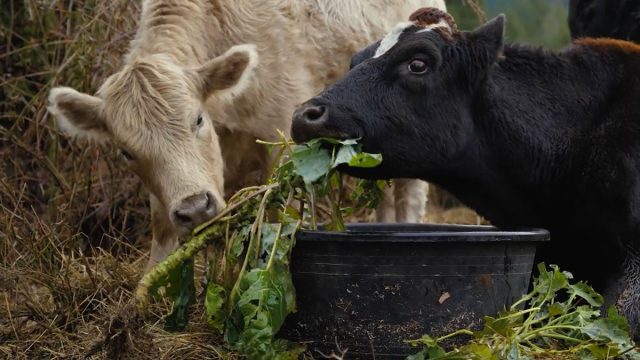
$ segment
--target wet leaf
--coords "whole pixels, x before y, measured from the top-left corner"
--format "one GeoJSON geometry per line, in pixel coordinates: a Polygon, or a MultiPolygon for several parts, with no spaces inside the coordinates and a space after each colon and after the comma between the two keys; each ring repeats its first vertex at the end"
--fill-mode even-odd
{"type": "Polygon", "coordinates": [[[352,161],[352,159],[356,157],[357,153],[354,147],[350,145],[344,145],[346,146],[341,146],[337,153],[336,157],[332,165],[333,169],[334,168],[341,164],[347,164],[352,161]]]}
{"type": "Polygon", "coordinates": [[[168,289],[165,296],[173,300],[173,307],[172,312],[166,317],[165,329],[172,331],[179,331],[184,329],[188,322],[190,306],[195,302],[195,290],[193,268],[193,259],[189,259],[188,261],[184,262],[181,268],[177,268],[179,277],[173,279],[178,281],[167,283],[168,289]]]}
{"type": "Polygon", "coordinates": [[[537,283],[535,284],[535,288],[536,292],[544,296],[552,296],[559,290],[563,288],[567,287],[569,278],[566,273],[559,271],[558,267],[554,265],[551,265],[551,271],[547,271],[545,265],[542,263],[538,265],[538,269],[540,274],[537,279],[537,283]]]}
{"type": "Polygon", "coordinates": [[[562,304],[563,303],[552,303],[547,309],[548,315],[552,317],[563,314],[565,313],[565,309],[562,304]]]}
{"type": "Polygon", "coordinates": [[[479,360],[499,360],[498,355],[494,354],[492,350],[489,346],[485,344],[481,344],[471,343],[472,344],[465,345],[461,347],[460,352],[463,354],[473,354],[473,358],[479,360]]]}
{"type": "Polygon", "coordinates": [[[358,153],[348,162],[348,165],[352,167],[369,168],[375,167],[379,165],[382,161],[382,154],[358,153]]]}
{"type": "Polygon", "coordinates": [[[283,182],[287,180],[294,172],[295,170],[295,166],[294,162],[290,160],[286,162],[276,170],[275,175],[274,181],[277,182],[283,182]]]}
{"type": "Polygon", "coordinates": [[[358,144],[358,139],[352,139],[340,140],[332,138],[322,137],[321,138],[317,138],[307,142],[307,144],[312,145],[316,144],[317,143],[321,144],[322,143],[326,143],[336,145],[354,145],[358,144]]]}
{"type": "Polygon", "coordinates": [[[244,244],[248,239],[249,233],[251,229],[251,225],[247,225],[239,230],[234,232],[231,237],[230,242],[231,240],[231,255],[235,258],[240,256],[244,250],[244,244]]]}
{"type": "Polygon", "coordinates": [[[233,310],[238,312],[242,321],[235,348],[247,355],[249,359],[275,359],[276,353],[273,342],[273,338],[284,322],[287,315],[295,310],[295,293],[289,272],[282,264],[274,263],[270,269],[254,269],[246,273],[240,281],[240,296],[233,310]]]}
{"type": "Polygon", "coordinates": [[[315,144],[295,145],[292,158],[296,173],[303,178],[305,183],[310,184],[318,180],[328,172],[332,164],[332,160],[328,150],[320,147],[320,142],[313,143],[315,144]]]}
{"type": "Polygon", "coordinates": [[[623,330],[625,333],[629,333],[630,329],[629,323],[628,323],[627,319],[620,315],[616,307],[612,305],[607,309],[607,318],[610,322],[611,325],[623,330]]]}
{"type": "Polygon", "coordinates": [[[602,305],[604,301],[603,297],[592,289],[591,287],[586,284],[582,282],[577,282],[579,283],[569,285],[568,291],[569,295],[574,295],[579,297],[583,299],[589,303],[589,305],[593,306],[598,307],[602,305]]]}
{"type": "Polygon", "coordinates": [[[610,341],[623,346],[630,347],[633,343],[625,329],[620,327],[620,323],[616,320],[607,318],[600,318],[586,325],[582,330],[584,334],[588,335],[591,339],[608,342],[610,341]]]}
{"type": "Polygon", "coordinates": [[[224,331],[224,327],[226,315],[224,311],[224,305],[226,301],[226,290],[220,285],[210,281],[208,284],[205,299],[205,307],[207,316],[208,324],[221,333],[224,331]]]}

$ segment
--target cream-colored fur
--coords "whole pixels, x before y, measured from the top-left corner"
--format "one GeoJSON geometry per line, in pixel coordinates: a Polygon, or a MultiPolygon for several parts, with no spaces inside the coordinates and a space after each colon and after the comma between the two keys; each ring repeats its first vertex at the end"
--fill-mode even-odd
{"type": "MultiPolygon", "coordinates": [[[[122,69],[107,79],[94,96],[79,93],[69,88],[55,88],[50,95],[50,112],[57,116],[61,129],[71,134],[112,141],[121,148],[132,170],[139,175],[151,194],[153,238],[151,264],[162,259],[176,246],[178,237],[189,232],[172,224],[172,213],[177,204],[188,196],[206,191],[212,194],[218,207],[224,206],[224,193],[263,179],[268,160],[265,150],[255,144],[255,139],[274,140],[277,128],[288,134],[294,108],[332,83],[345,73],[354,52],[381,38],[398,22],[405,21],[415,9],[426,6],[444,8],[444,0],[196,0],[189,1],[145,0],[137,35],[131,44],[122,69]]],[[[421,221],[426,197],[421,183],[400,181],[395,192],[396,221],[421,221]],[[410,192],[411,187],[419,189],[417,193],[410,192]]]]}

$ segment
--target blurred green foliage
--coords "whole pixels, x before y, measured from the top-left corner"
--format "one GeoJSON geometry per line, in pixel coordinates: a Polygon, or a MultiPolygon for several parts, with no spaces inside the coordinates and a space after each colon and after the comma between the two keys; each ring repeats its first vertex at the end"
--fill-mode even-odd
{"type": "Polygon", "coordinates": [[[570,36],[567,19],[568,13],[567,0],[447,0],[448,11],[454,16],[461,30],[472,30],[481,24],[483,15],[488,19],[503,12],[507,18],[506,38],[508,42],[517,42],[543,46],[559,50],[570,43],[570,36]],[[474,4],[478,5],[485,14],[478,14],[478,10],[474,10],[474,4]]]}

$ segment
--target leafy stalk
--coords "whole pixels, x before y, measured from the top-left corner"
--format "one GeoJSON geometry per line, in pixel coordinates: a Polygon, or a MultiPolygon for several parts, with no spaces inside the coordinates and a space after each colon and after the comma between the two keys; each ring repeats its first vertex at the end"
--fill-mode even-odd
{"type": "MultiPolygon", "coordinates": [[[[189,303],[173,293],[175,289],[185,293],[184,284],[193,284],[193,280],[180,282],[176,274],[187,266],[192,266],[194,255],[209,244],[216,242],[205,296],[205,308],[209,325],[223,333],[230,347],[244,354],[250,359],[292,358],[301,351],[300,347],[290,347],[287,343],[273,338],[287,315],[295,310],[295,293],[289,270],[289,263],[297,229],[301,227],[316,229],[320,224],[319,202],[324,196],[329,199],[330,228],[344,229],[342,209],[342,179],[336,169],[339,164],[370,167],[380,164],[380,155],[362,153],[354,140],[338,141],[330,139],[317,140],[301,145],[295,145],[286,139],[283,133],[279,132],[280,142],[264,143],[276,157],[267,185],[249,187],[239,191],[229,199],[227,207],[217,216],[194,230],[193,237],[161,263],[155,266],[141,281],[136,293],[139,309],[144,310],[148,302],[148,296],[161,286],[171,288],[175,312],[185,313],[189,303]],[[301,202],[299,212],[293,209],[294,200],[301,202]],[[278,223],[268,223],[277,219],[278,223]]],[[[380,196],[367,194],[382,192],[379,186],[370,186],[366,189],[367,182],[358,182],[356,193],[368,199],[374,199],[380,196]]],[[[374,202],[358,200],[356,207],[370,207],[374,202]]],[[[183,276],[193,277],[193,273],[182,271],[183,276]]],[[[182,316],[181,323],[186,323],[186,316],[182,316]]]]}
{"type": "Polygon", "coordinates": [[[228,311],[230,314],[236,296],[239,290],[240,282],[247,270],[250,260],[255,260],[254,256],[257,256],[259,253],[260,239],[262,220],[267,199],[270,194],[271,188],[265,192],[259,208],[257,217],[252,229],[250,239],[247,248],[248,249],[241,269],[239,273],[236,281],[231,290],[228,303],[229,305],[228,311]],[[254,253],[250,253],[253,249],[254,253]]]}
{"type": "Polygon", "coordinates": [[[162,262],[158,264],[141,279],[136,290],[135,299],[136,297],[137,306],[140,311],[145,311],[148,304],[149,290],[164,278],[168,277],[170,272],[179,267],[186,261],[194,257],[196,253],[203,249],[209,241],[221,238],[220,234],[223,228],[223,224],[216,224],[202,232],[193,238],[186,244],[172,253],[162,262]]]}
{"type": "Polygon", "coordinates": [[[473,332],[465,329],[434,339],[428,336],[409,342],[414,345],[423,345],[424,349],[407,359],[448,359],[460,356],[466,359],[530,359],[535,358],[608,359],[619,358],[623,353],[629,358],[640,359],[640,352],[636,351],[628,333],[628,324],[613,308],[609,310],[607,317],[601,317],[599,309],[603,302],[602,297],[586,284],[580,282],[573,284],[569,281],[572,276],[552,265],[550,270],[540,263],[538,276],[533,280],[534,288],[496,318],[485,316],[483,329],[473,332]],[[460,334],[473,335],[473,339],[467,344],[447,352],[437,343],[460,334]],[[529,307],[519,311],[524,304],[529,307]]]}

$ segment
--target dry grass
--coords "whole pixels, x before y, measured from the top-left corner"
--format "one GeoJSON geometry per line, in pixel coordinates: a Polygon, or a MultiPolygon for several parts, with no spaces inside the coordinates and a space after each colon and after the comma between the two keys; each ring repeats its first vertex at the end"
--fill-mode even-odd
{"type": "MultiPolygon", "coordinates": [[[[0,273],[0,355],[9,358],[47,358],[80,357],[88,354],[105,336],[106,323],[128,299],[139,277],[149,236],[146,202],[139,181],[125,172],[115,160],[110,148],[77,145],[59,137],[46,110],[47,92],[53,85],[64,84],[92,93],[103,78],[119,65],[121,56],[134,32],[140,3],[127,1],[9,1],[2,4],[0,58],[2,70],[0,104],[0,273]]],[[[95,348],[97,354],[107,351],[95,348]]]]}
{"type": "MultiPolygon", "coordinates": [[[[126,171],[110,147],[88,146],[64,139],[55,131],[54,121],[46,112],[47,93],[53,85],[63,84],[91,94],[104,78],[118,68],[129,41],[133,37],[140,8],[140,1],[114,0],[5,0],[0,3],[0,227],[0,357],[21,359],[90,358],[219,358],[224,355],[214,345],[221,341],[197,318],[183,334],[170,334],[162,331],[162,317],[168,305],[159,303],[145,319],[134,316],[127,305],[142,271],[150,237],[150,230],[146,196],[138,180],[126,171]]],[[[477,222],[474,214],[457,215],[432,209],[430,219],[440,222],[477,222]]]]}

